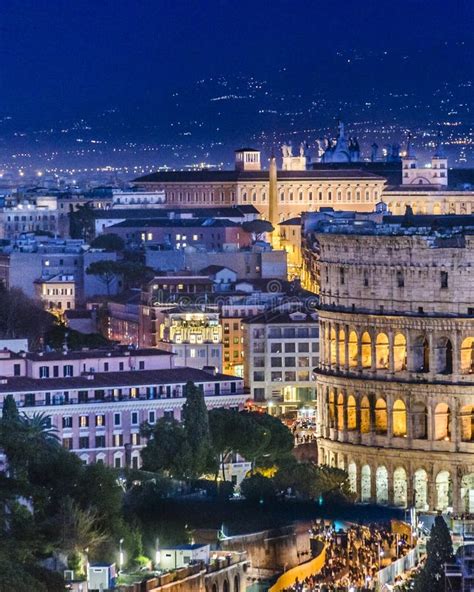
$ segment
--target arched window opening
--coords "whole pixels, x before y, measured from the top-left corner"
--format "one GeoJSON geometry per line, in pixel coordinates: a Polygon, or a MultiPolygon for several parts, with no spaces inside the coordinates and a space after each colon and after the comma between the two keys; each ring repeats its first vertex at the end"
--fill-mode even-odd
{"type": "Polygon", "coordinates": [[[404,335],[400,333],[397,333],[394,338],[394,347],[393,351],[394,361],[394,371],[396,372],[403,371],[407,369],[407,352],[406,339],[404,335]]]}
{"type": "Polygon", "coordinates": [[[384,399],[377,399],[375,407],[375,430],[377,434],[382,435],[387,435],[387,427],[388,423],[387,418],[387,407],[386,403],[384,399]]]}
{"type": "Polygon", "coordinates": [[[360,498],[362,502],[369,502],[371,499],[371,470],[369,465],[364,465],[361,470],[361,491],[360,498]]]}
{"type": "Polygon", "coordinates": [[[395,401],[393,408],[393,435],[396,437],[405,437],[407,434],[407,415],[405,403],[400,399],[395,401]]]}
{"type": "Polygon", "coordinates": [[[361,339],[361,362],[362,368],[371,368],[372,363],[371,346],[371,340],[370,336],[368,332],[363,332],[361,339]]]}
{"type": "Polygon", "coordinates": [[[357,334],[352,330],[349,335],[348,349],[349,353],[349,367],[354,368],[358,367],[358,345],[357,334]]]}
{"type": "Polygon", "coordinates": [[[413,438],[418,439],[427,439],[427,434],[428,418],[427,409],[425,405],[420,402],[416,402],[412,407],[413,429],[413,438]]]}
{"type": "Polygon", "coordinates": [[[338,430],[343,430],[344,428],[344,395],[343,393],[339,393],[337,401],[337,426],[338,430]]]}
{"type": "Polygon", "coordinates": [[[335,366],[336,362],[336,346],[337,348],[336,339],[336,332],[334,328],[331,328],[330,333],[330,364],[335,366]]]}
{"type": "Polygon", "coordinates": [[[463,406],[460,411],[461,431],[461,440],[465,442],[470,442],[474,441],[474,406],[469,405],[467,406],[463,406]]]}
{"type": "Polygon", "coordinates": [[[448,471],[440,471],[436,477],[436,509],[440,511],[444,511],[451,506],[452,502],[452,484],[450,474],[448,471]]]}
{"type": "Polygon", "coordinates": [[[451,437],[451,414],[450,409],[447,404],[441,403],[436,406],[435,411],[435,440],[441,440],[450,441],[451,437]]]}
{"type": "Polygon", "coordinates": [[[351,492],[356,493],[357,493],[357,467],[355,463],[351,462],[348,466],[348,475],[349,485],[351,492]]]}
{"type": "Polygon", "coordinates": [[[471,514],[474,513],[474,474],[470,473],[462,477],[461,484],[461,498],[463,502],[463,507],[464,511],[471,514]]]}
{"type": "Polygon", "coordinates": [[[430,371],[430,365],[429,360],[430,356],[430,352],[428,340],[424,336],[420,336],[415,340],[413,352],[414,358],[414,368],[415,372],[426,373],[430,371]]]}
{"type": "Polygon", "coordinates": [[[347,430],[356,430],[357,426],[357,416],[356,401],[354,395],[349,395],[347,399],[347,430]]]}
{"type": "Polygon", "coordinates": [[[440,374],[452,374],[453,364],[453,350],[451,341],[447,338],[443,337],[437,341],[436,346],[436,372],[440,374]]]}
{"type": "Polygon", "coordinates": [[[376,475],[376,500],[378,504],[388,504],[388,472],[385,466],[381,466],[377,468],[376,475]]]}
{"type": "Polygon", "coordinates": [[[460,367],[461,373],[466,374],[474,374],[474,337],[467,337],[462,341],[461,348],[461,360],[460,367]]]}
{"type": "Polygon", "coordinates": [[[336,423],[336,407],[335,394],[333,390],[331,390],[329,394],[328,403],[329,426],[330,428],[334,428],[336,423]]]}
{"type": "Polygon", "coordinates": [[[361,411],[360,418],[361,416],[360,422],[361,420],[360,430],[361,434],[365,434],[370,432],[371,426],[370,407],[370,403],[368,397],[364,396],[361,400],[360,404],[361,406],[361,411]]]}
{"type": "Polygon", "coordinates": [[[340,366],[344,366],[346,362],[345,357],[345,331],[343,330],[339,330],[338,340],[339,360],[339,364],[340,366]]]}
{"type": "Polygon", "coordinates": [[[376,340],[376,369],[389,369],[389,341],[388,336],[384,333],[378,333],[376,340]]]}
{"type": "Polygon", "coordinates": [[[428,497],[428,479],[426,471],[423,469],[418,469],[415,473],[413,479],[414,496],[415,508],[418,510],[424,511],[428,510],[428,505],[427,501],[428,497]]]}
{"type": "Polygon", "coordinates": [[[393,476],[394,497],[393,502],[395,506],[404,508],[408,506],[407,485],[407,473],[403,467],[399,467],[395,469],[393,476]]]}

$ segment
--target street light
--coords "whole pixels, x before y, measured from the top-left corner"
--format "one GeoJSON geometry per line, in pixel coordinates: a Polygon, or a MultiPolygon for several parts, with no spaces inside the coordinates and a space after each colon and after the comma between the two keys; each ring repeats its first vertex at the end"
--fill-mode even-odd
{"type": "Polygon", "coordinates": [[[123,568],[124,562],[123,544],[124,540],[122,537],[119,542],[119,573],[121,573],[123,568]]]}

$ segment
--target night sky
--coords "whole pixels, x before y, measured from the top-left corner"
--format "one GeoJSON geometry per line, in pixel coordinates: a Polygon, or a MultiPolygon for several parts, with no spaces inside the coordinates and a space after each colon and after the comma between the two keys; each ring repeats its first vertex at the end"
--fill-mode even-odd
{"type": "Polygon", "coordinates": [[[161,94],[176,86],[210,75],[243,73],[263,76],[268,69],[281,65],[294,69],[295,77],[304,76],[311,63],[323,61],[329,51],[358,49],[429,49],[437,44],[459,40],[471,41],[474,27],[474,2],[470,0],[358,0],[303,0],[299,2],[295,0],[190,0],[186,1],[148,0],[3,0],[0,15],[1,96],[2,112],[10,111],[32,121],[64,114],[76,114],[113,103],[125,108],[133,106],[135,102],[158,100],[161,94]]]}
{"type": "Polygon", "coordinates": [[[403,141],[409,131],[422,146],[423,136],[436,134],[438,121],[460,121],[445,132],[451,134],[452,156],[462,165],[474,159],[473,144],[460,150],[458,139],[469,138],[472,130],[474,14],[474,0],[254,0],[61,0],[1,0],[0,9],[0,168],[56,166],[82,167],[93,164],[139,164],[181,166],[202,161],[225,162],[240,142],[268,148],[292,136],[296,143],[332,133],[340,116],[353,125],[365,149],[376,139],[379,143],[403,141]]]}

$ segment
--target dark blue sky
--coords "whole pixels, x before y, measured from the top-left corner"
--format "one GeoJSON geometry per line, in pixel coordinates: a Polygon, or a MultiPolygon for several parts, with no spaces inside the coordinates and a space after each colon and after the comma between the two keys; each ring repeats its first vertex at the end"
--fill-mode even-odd
{"type": "Polygon", "coordinates": [[[263,76],[272,69],[284,66],[293,69],[295,85],[315,65],[324,73],[325,60],[336,51],[400,50],[404,48],[429,52],[430,48],[445,42],[473,41],[474,0],[299,0],[107,0],[2,0],[0,11],[0,114],[12,113],[26,124],[52,121],[63,116],[75,116],[117,105],[126,111],[141,103],[160,104],[160,98],[172,90],[211,75],[253,74],[263,76]]]}

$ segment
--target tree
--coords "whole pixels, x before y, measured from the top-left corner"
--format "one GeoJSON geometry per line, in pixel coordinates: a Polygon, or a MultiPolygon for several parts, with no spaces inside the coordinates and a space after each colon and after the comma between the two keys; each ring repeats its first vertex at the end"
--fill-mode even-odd
{"type": "Polygon", "coordinates": [[[253,220],[245,222],[242,225],[243,230],[253,235],[255,240],[261,240],[265,233],[270,233],[274,231],[274,226],[268,221],[255,219],[257,220],[253,220]]]}
{"type": "Polygon", "coordinates": [[[19,289],[14,289],[8,290],[4,287],[0,285],[0,339],[28,338],[30,349],[36,348],[45,334],[54,325],[54,317],[46,311],[36,302],[28,297],[19,289]]]}
{"type": "Polygon", "coordinates": [[[70,497],[65,497],[61,502],[58,512],[53,522],[58,533],[58,544],[60,549],[67,554],[69,559],[83,572],[84,563],[86,548],[88,553],[93,554],[96,549],[108,539],[106,532],[98,527],[99,515],[95,510],[89,509],[81,509],[77,503],[70,497]]]}
{"type": "Polygon", "coordinates": [[[218,476],[218,469],[220,464],[222,474],[222,480],[226,479],[224,467],[226,458],[233,452],[240,453],[244,448],[244,443],[242,438],[245,436],[244,425],[244,420],[238,411],[224,408],[216,408],[209,411],[209,424],[212,446],[216,459],[216,481],[218,476]]]}
{"type": "Polygon", "coordinates": [[[142,451],[143,469],[148,471],[157,472],[163,471],[177,479],[187,479],[193,474],[192,467],[192,455],[183,424],[174,419],[160,418],[153,427],[144,423],[141,432],[143,436],[149,438],[146,446],[142,451]]]}
{"type": "Polygon", "coordinates": [[[265,413],[243,411],[241,414],[244,420],[243,427],[245,434],[243,441],[244,446],[241,452],[246,459],[251,461],[254,466],[270,467],[278,460],[290,454],[294,446],[294,439],[289,429],[277,418],[265,413]]]}
{"type": "Polygon", "coordinates": [[[197,387],[193,382],[190,381],[186,384],[185,393],[186,400],[183,406],[182,413],[182,420],[186,439],[191,449],[192,463],[191,472],[193,478],[198,478],[212,469],[215,465],[212,450],[208,413],[202,389],[197,387]]]}
{"type": "Polygon", "coordinates": [[[112,284],[120,274],[120,266],[117,261],[107,260],[93,261],[87,268],[85,272],[89,275],[94,275],[105,285],[108,297],[110,295],[110,289],[112,284]]]}
{"type": "Polygon", "coordinates": [[[444,573],[444,565],[453,559],[453,548],[451,536],[449,530],[445,521],[441,515],[437,515],[431,529],[430,536],[426,546],[426,560],[423,567],[415,578],[414,587],[414,592],[424,592],[428,590],[431,592],[442,592],[445,590],[444,573]]]}
{"type": "Polygon", "coordinates": [[[241,484],[241,493],[248,501],[261,501],[273,498],[276,494],[275,487],[272,479],[257,473],[244,479],[241,484]]]}
{"type": "Polygon", "coordinates": [[[155,275],[154,270],[140,262],[124,260],[120,262],[118,268],[123,278],[124,282],[126,288],[131,289],[129,288],[139,287],[143,284],[151,280],[155,275]]]}
{"type": "Polygon", "coordinates": [[[79,206],[76,211],[70,212],[69,213],[70,237],[76,239],[83,239],[89,243],[94,235],[95,212],[92,204],[87,203],[82,206],[79,206]]]}
{"type": "Polygon", "coordinates": [[[90,244],[91,248],[102,249],[108,252],[112,252],[123,251],[125,247],[124,241],[119,235],[112,233],[108,234],[104,234],[100,235],[93,240],[90,244]]]}

